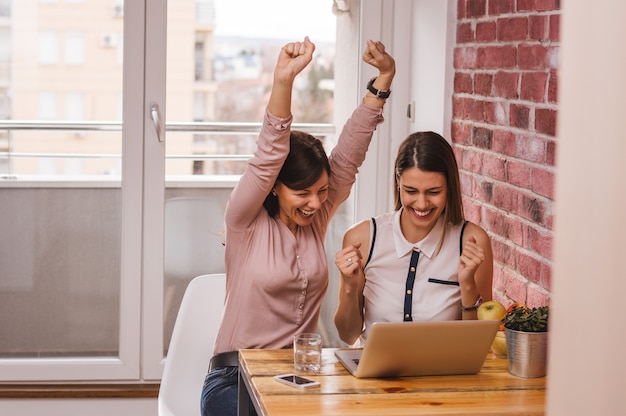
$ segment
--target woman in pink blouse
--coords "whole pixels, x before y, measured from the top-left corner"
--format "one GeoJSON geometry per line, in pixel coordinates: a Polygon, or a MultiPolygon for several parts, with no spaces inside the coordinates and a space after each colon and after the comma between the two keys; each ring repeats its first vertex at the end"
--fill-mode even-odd
{"type": "Polygon", "coordinates": [[[378,69],[379,74],[368,83],[368,93],[346,123],[331,154],[327,157],[321,141],[306,133],[291,130],[291,98],[294,79],[311,61],[315,46],[307,37],[303,42],[288,43],[280,51],[274,72],[274,81],[256,150],[238,184],[230,196],[225,215],[226,231],[225,269],[227,274],[225,309],[209,370],[204,383],[201,403],[202,415],[235,415],[237,410],[238,350],[244,348],[291,348],[295,333],[316,331],[321,306],[328,284],[328,266],[323,242],[328,225],[341,203],[347,199],[375,129],[383,120],[382,112],[395,72],[395,63],[381,42],[368,41],[362,60],[378,69]]]}

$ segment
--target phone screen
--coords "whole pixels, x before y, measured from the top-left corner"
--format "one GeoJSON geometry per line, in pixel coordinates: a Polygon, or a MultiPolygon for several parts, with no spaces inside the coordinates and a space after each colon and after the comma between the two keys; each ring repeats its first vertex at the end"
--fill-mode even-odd
{"type": "Polygon", "coordinates": [[[298,385],[302,385],[311,383],[312,381],[308,379],[295,375],[286,375],[288,376],[284,376],[280,377],[281,379],[294,384],[298,385]]]}

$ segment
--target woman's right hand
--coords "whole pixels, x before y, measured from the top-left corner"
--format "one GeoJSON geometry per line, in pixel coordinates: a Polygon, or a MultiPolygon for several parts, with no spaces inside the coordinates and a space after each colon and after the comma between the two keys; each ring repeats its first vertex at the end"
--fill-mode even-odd
{"type": "Polygon", "coordinates": [[[335,259],[335,263],[341,274],[345,284],[353,288],[357,288],[359,285],[359,273],[362,269],[361,263],[362,261],[362,256],[360,250],[361,243],[358,242],[348,246],[337,252],[335,259]]]}
{"type": "Polygon", "coordinates": [[[292,81],[312,60],[313,53],[315,49],[315,44],[311,42],[307,35],[302,42],[294,42],[288,43],[281,48],[276,65],[274,73],[274,80],[279,81],[283,80],[292,81]]]}

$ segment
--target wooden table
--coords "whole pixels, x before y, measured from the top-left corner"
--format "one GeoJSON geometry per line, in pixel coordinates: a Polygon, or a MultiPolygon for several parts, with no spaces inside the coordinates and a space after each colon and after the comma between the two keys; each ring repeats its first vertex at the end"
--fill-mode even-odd
{"type": "Polygon", "coordinates": [[[322,367],[319,373],[297,372],[293,366],[293,352],[289,350],[240,350],[239,415],[248,415],[252,405],[259,416],[332,415],[497,415],[545,415],[546,378],[520,378],[508,374],[508,362],[489,353],[481,371],[476,375],[439,376],[400,378],[358,379],[349,374],[334,356],[335,349],[323,349],[322,367]],[[278,383],[272,377],[279,374],[292,372],[320,382],[322,386],[303,390],[278,383]]]}

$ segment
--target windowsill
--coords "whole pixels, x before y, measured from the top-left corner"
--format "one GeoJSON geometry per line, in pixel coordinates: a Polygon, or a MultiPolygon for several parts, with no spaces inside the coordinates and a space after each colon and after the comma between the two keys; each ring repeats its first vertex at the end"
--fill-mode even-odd
{"type": "Polygon", "coordinates": [[[32,399],[55,398],[157,398],[159,390],[160,384],[151,383],[153,384],[74,384],[48,385],[41,384],[19,385],[0,385],[0,399],[32,399]]]}
{"type": "MultiPolygon", "coordinates": [[[[118,176],[36,176],[31,175],[27,176],[0,176],[0,188],[120,188],[122,179],[118,176]]],[[[170,176],[166,177],[165,184],[166,188],[233,188],[240,178],[240,175],[187,175],[183,176],[170,176]]]]}

